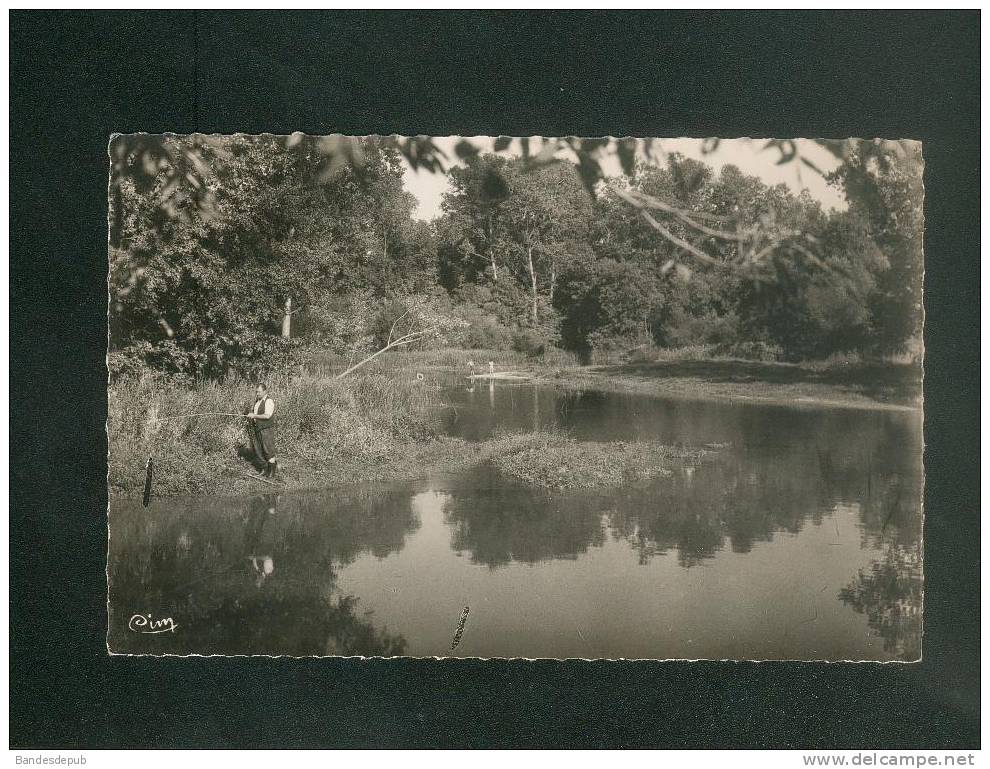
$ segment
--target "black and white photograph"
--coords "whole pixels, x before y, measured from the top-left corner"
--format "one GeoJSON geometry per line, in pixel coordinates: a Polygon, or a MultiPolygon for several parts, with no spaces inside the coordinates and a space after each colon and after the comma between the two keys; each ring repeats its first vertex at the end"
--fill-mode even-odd
{"type": "Polygon", "coordinates": [[[227,655],[635,660],[765,660],[917,662],[923,658],[923,144],[907,139],[308,135],[300,134],[118,134],[108,137],[109,298],[107,648],[114,655],[227,655]]]}
{"type": "Polygon", "coordinates": [[[270,768],[276,749],[301,769],[324,766],[344,750],[424,751],[436,769],[502,760],[483,753],[510,750],[519,767],[573,760],[554,751],[629,751],[632,765],[775,767],[975,767],[981,754],[983,545],[980,474],[990,455],[981,445],[981,15],[979,10],[418,8],[236,9],[11,9],[8,15],[8,592],[9,764],[107,769],[226,763],[270,768]]]}

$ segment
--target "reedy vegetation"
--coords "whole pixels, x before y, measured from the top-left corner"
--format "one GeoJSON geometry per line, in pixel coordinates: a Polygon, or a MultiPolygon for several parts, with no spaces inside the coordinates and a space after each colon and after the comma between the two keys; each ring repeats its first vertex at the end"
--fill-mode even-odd
{"type": "MultiPolygon", "coordinates": [[[[365,479],[397,477],[407,473],[425,445],[439,437],[438,399],[435,390],[414,378],[399,378],[373,373],[340,380],[304,375],[270,383],[279,396],[277,419],[286,477],[291,485],[313,486],[365,479]]],[[[247,420],[225,416],[174,418],[184,414],[231,411],[236,404],[250,405],[255,381],[232,377],[219,381],[200,380],[178,386],[174,380],[151,374],[114,383],[109,387],[109,484],[112,492],[131,495],[143,487],[145,462],[150,455],[154,460],[156,494],[235,492],[251,482],[239,478],[250,466],[237,456],[248,456],[247,420]]]]}

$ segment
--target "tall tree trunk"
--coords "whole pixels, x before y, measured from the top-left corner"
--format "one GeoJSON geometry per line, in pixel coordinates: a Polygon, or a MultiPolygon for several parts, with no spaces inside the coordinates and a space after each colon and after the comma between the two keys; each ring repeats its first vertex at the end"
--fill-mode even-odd
{"type": "Polygon", "coordinates": [[[533,258],[533,249],[530,245],[527,249],[529,276],[530,275],[532,294],[532,315],[534,326],[538,321],[538,303],[537,280],[533,258]]]}
{"type": "Polygon", "coordinates": [[[556,266],[555,262],[551,262],[551,271],[549,287],[549,303],[552,307],[553,303],[556,279],[556,266]]]}
{"type": "Polygon", "coordinates": [[[489,214],[487,221],[487,232],[489,256],[491,264],[493,276],[493,280],[496,284],[498,275],[495,253],[494,236],[494,228],[491,215],[489,214]]]}
{"type": "Polygon", "coordinates": [[[286,297],[284,307],[284,313],[282,323],[281,335],[285,339],[291,339],[291,326],[292,304],[291,297],[286,297]]]}

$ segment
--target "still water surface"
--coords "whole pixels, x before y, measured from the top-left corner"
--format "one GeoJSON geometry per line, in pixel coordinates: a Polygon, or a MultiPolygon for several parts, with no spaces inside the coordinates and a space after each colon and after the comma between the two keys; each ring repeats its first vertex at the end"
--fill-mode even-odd
{"type": "Polygon", "coordinates": [[[487,383],[473,388],[453,387],[446,393],[448,431],[470,440],[482,440],[498,430],[560,426],[582,441],[648,440],[689,445],[728,444],[712,460],[641,487],[574,493],[549,492],[520,484],[487,467],[405,483],[361,486],[314,493],[264,494],[248,499],[162,499],[146,510],[134,501],[111,505],[109,645],[117,653],[154,653],[515,657],[915,660],[921,651],[921,413],[760,405],[587,392],[565,392],[529,385],[487,383]],[[135,613],[153,621],[171,617],[176,629],[153,634],[131,621],[135,613]],[[468,610],[456,648],[451,647],[466,606],[468,610]]]}

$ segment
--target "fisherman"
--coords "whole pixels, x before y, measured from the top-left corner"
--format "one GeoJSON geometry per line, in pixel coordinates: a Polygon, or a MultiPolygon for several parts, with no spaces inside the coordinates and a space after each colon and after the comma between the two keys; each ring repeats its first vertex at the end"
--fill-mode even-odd
{"type": "Polygon", "coordinates": [[[252,443],[258,457],[265,465],[265,469],[259,474],[272,480],[276,480],[278,465],[276,455],[276,437],[275,402],[268,394],[267,384],[259,383],[256,389],[256,399],[247,416],[251,421],[252,443]]]}

